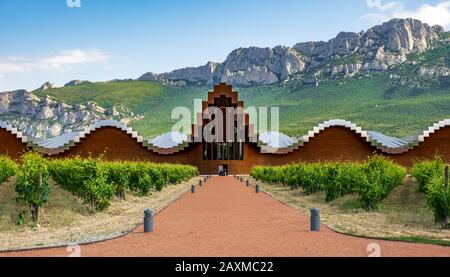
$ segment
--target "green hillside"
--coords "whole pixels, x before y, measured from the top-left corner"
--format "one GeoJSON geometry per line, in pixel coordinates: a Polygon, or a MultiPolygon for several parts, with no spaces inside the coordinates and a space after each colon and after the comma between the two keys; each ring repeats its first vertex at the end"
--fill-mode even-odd
{"type": "MultiPolygon", "coordinates": [[[[246,107],[253,106],[258,107],[275,106],[280,108],[281,131],[289,135],[301,136],[323,121],[336,118],[349,120],[368,130],[374,130],[391,136],[406,137],[422,131],[432,124],[450,117],[450,76],[438,75],[417,74],[422,69],[450,68],[450,43],[442,41],[436,44],[434,48],[420,54],[412,54],[408,56],[408,61],[390,69],[383,73],[362,74],[349,78],[342,76],[333,76],[327,79],[322,79],[319,86],[303,85],[301,79],[294,78],[286,83],[273,85],[244,88],[234,87],[239,93],[240,98],[245,101],[246,107]]],[[[143,114],[146,118],[131,125],[143,135],[152,137],[170,130],[175,121],[170,119],[172,108],[183,106],[193,110],[194,99],[206,99],[208,91],[212,90],[212,86],[172,86],[151,82],[130,80],[92,83],[84,82],[75,86],[70,86],[43,91],[34,91],[41,96],[48,94],[70,104],[82,103],[93,101],[106,108],[116,104],[127,106],[136,113],[143,114]]],[[[348,57],[343,63],[355,62],[348,57]]],[[[447,32],[440,35],[450,36],[447,32]]]]}
{"type": "MultiPolygon", "coordinates": [[[[408,136],[421,131],[433,123],[446,118],[450,118],[450,88],[439,86],[429,88],[416,94],[410,93],[411,89],[391,87],[388,83],[390,74],[386,73],[364,78],[347,80],[344,85],[336,81],[325,81],[318,86],[274,85],[249,88],[235,88],[240,94],[240,98],[245,101],[247,107],[275,106],[280,107],[281,131],[290,135],[303,135],[313,127],[325,120],[337,118],[350,120],[366,129],[382,132],[388,135],[403,137],[408,136]]],[[[114,104],[121,104],[129,107],[133,110],[144,115],[145,119],[131,125],[144,136],[154,136],[170,130],[175,121],[170,120],[171,110],[178,106],[185,106],[192,110],[194,98],[205,99],[208,91],[213,87],[186,86],[182,87],[173,87],[145,81],[117,81],[101,83],[84,83],[77,86],[60,88],[36,93],[40,95],[48,94],[71,104],[89,101],[94,101],[105,107],[109,107],[114,104]]]]}
{"type": "Polygon", "coordinates": [[[178,106],[188,106],[192,111],[195,98],[206,98],[207,87],[180,87],[164,86],[158,83],[139,81],[114,81],[110,82],[103,82],[93,83],[87,82],[79,85],[53,89],[46,91],[35,91],[38,96],[50,95],[69,104],[84,103],[88,101],[93,101],[105,108],[108,108],[116,104],[120,104],[129,107],[135,112],[145,116],[144,120],[132,124],[132,127],[139,131],[142,135],[149,136],[154,136],[169,131],[174,123],[170,118],[172,109],[178,106]]]}

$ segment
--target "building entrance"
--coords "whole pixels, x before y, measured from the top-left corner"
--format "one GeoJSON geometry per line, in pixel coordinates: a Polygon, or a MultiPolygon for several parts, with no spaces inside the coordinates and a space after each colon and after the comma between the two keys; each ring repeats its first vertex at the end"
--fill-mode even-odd
{"type": "Polygon", "coordinates": [[[218,172],[219,176],[228,176],[228,165],[224,164],[225,165],[219,165],[218,172]]]}

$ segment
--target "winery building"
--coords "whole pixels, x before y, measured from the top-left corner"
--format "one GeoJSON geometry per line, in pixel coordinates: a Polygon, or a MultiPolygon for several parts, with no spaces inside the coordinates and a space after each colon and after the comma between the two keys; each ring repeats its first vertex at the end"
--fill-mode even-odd
{"type": "MultiPolygon", "coordinates": [[[[235,121],[232,129],[234,140],[229,142],[205,142],[202,138],[203,131],[213,118],[200,113],[196,115],[198,120],[192,126],[192,134],[184,134],[176,132],[170,132],[151,139],[144,138],[131,128],[119,122],[111,120],[99,121],[83,130],[69,133],[46,140],[37,140],[25,137],[20,131],[4,122],[0,122],[0,155],[7,155],[17,160],[26,150],[34,150],[55,158],[61,158],[79,155],[85,157],[102,155],[108,160],[148,161],[162,163],[176,163],[196,165],[201,174],[218,174],[220,170],[232,174],[248,174],[254,165],[280,165],[298,162],[341,161],[363,161],[373,154],[385,155],[401,165],[410,166],[417,160],[433,158],[436,153],[440,154],[446,163],[450,163],[450,120],[440,121],[418,135],[403,139],[390,137],[376,132],[366,131],[351,122],[343,120],[330,120],[319,125],[302,137],[295,138],[276,132],[257,133],[250,122],[248,114],[238,113],[231,117],[224,116],[224,123],[231,118],[235,121]],[[237,134],[243,134],[245,139],[236,139],[237,134]]],[[[215,86],[202,105],[204,112],[210,107],[215,107],[226,113],[226,108],[244,109],[244,102],[239,100],[238,93],[234,91],[231,86],[222,83],[215,86]]],[[[227,137],[227,129],[225,123],[222,132],[223,137],[227,137]]]]}

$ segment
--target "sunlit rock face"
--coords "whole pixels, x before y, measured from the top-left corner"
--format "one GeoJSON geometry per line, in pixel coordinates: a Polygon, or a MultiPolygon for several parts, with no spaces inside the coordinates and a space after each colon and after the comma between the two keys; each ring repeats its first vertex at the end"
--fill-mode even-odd
{"type": "Polygon", "coordinates": [[[279,46],[272,48],[261,48],[257,47],[239,48],[231,52],[223,63],[210,62],[203,66],[185,68],[162,74],[148,73],[141,76],[138,80],[155,81],[167,84],[176,82],[199,83],[211,85],[220,82],[225,82],[232,85],[247,86],[276,83],[287,80],[293,75],[300,74],[306,74],[305,83],[319,83],[316,79],[325,76],[352,76],[361,71],[385,71],[395,65],[405,62],[408,54],[415,52],[420,53],[430,49],[437,39],[442,27],[436,26],[432,27],[417,20],[411,19],[395,19],[359,33],[342,32],[329,41],[307,42],[298,43],[292,47],[279,46]]]}
{"type": "Polygon", "coordinates": [[[142,116],[135,114],[126,107],[116,106],[106,109],[98,105],[94,102],[86,102],[85,105],[81,104],[69,105],[50,96],[40,97],[33,93],[25,90],[17,90],[15,91],[0,92],[0,120],[4,121],[22,131],[28,136],[35,138],[44,138],[56,136],[74,129],[82,129],[99,120],[108,119],[114,119],[123,121],[129,123],[135,120],[142,119],[142,116]]]}

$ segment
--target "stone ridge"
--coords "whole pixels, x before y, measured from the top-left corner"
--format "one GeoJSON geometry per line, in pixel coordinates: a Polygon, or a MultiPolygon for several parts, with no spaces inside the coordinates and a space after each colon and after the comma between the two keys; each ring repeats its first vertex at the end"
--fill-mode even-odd
{"type": "Polygon", "coordinates": [[[405,62],[409,53],[420,53],[430,49],[443,30],[440,26],[431,26],[414,19],[394,19],[390,21],[359,33],[342,32],[327,42],[305,42],[296,44],[292,47],[278,46],[271,48],[260,48],[256,47],[240,48],[231,52],[223,63],[210,62],[203,66],[180,69],[168,73],[158,74],[149,72],[141,76],[138,80],[157,81],[167,84],[174,83],[200,83],[210,85],[220,82],[225,82],[232,85],[247,86],[266,84],[272,84],[287,80],[294,74],[303,73],[309,77],[304,80],[305,84],[317,83],[318,76],[330,76],[338,74],[346,76],[352,76],[359,72],[386,71],[392,66],[405,62]]]}

